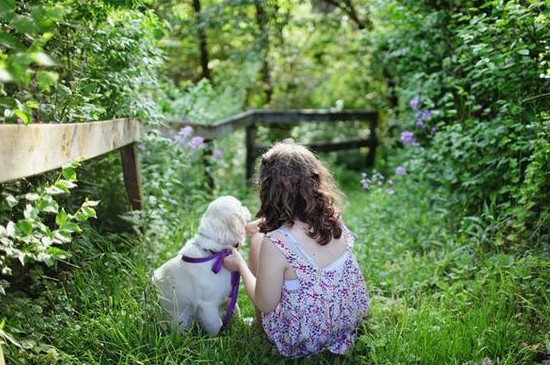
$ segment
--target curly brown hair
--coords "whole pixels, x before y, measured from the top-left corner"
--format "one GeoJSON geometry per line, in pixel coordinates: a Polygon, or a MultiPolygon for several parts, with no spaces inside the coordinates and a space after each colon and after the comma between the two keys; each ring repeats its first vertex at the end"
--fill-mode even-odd
{"type": "Polygon", "coordinates": [[[342,229],[339,206],[342,199],[342,194],[336,186],[330,173],[321,161],[309,150],[305,147],[291,142],[282,142],[275,145],[262,155],[258,179],[259,192],[261,204],[260,208],[256,216],[263,219],[259,225],[260,232],[266,233],[274,230],[285,224],[293,225],[296,218],[304,222],[309,226],[308,236],[314,239],[321,245],[329,243],[333,237],[337,239],[341,237],[342,229]]]}

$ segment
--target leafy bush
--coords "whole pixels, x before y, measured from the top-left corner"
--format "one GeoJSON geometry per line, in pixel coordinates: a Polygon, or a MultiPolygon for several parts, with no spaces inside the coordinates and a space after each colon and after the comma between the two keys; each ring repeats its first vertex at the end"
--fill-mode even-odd
{"type": "Polygon", "coordinates": [[[471,216],[482,214],[487,205],[506,225],[506,230],[517,233],[535,228],[538,239],[550,232],[550,228],[547,224],[550,195],[546,194],[550,177],[542,164],[548,161],[547,145],[543,137],[547,127],[546,111],[550,106],[547,90],[550,85],[548,70],[549,54],[546,36],[550,31],[550,20],[547,15],[547,5],[542,1],[523,2],[519,1],[445,2],[395,0],[381,6],[376,43],[391,75],[395,78],[400,96],[403,128],[412,134],[406,136],[407,141],[420,147],[413,150],[414,158],[409,163],[418,173],[432,180],[432,184],[445,186],[451,193],[449,205],[457,216],[471,216]],[[430,117],[423,121],[420,113],[429,112],[430,117]]]}
{"type": "MultiPolygon", "coordinates": [[[[56,196],[69,193],[70,189],[76,187],[76,173],[74,167],[66,166],[55,181],[41,186],[34,191],[19,195],[12,195],[7,188],[3,189],[2,196],[3,200],[0,209],[2,216],[0,223],[0,272],[3,277],[11,276],[13,268],[34,262],[43,262],[49,266],[53,265],[54,260],[67,257],[71,254],[59,246],[71,242],[73,233],[82,231],[79,224],[86,221],[91,217],[97,217],[94,208],[99,202],[86,200],[75,213],[67,213],[58,203],[56,196]],[[19,215],[16,209],[23,209],[22,216],[18,218],[11,218],[19,215]]],[[[5,280],[0,280],[0,293],[4,294],[9,283],[5,280]]]]}
{"type": "Polygon", "coordinates": [[[163,60],[157,37],[162,34],[162,24],[152,12],[112,7],[108,2],[31,0],[17,4],[12,0],[3,2],[0,8],[0,17],[4,25],[0,31],[0,45],[3,55],[0,61],[0,103],[5,121],[22,123],[41,122],[67,122],[90,121],[121,116],[136,116],[148,121],[159,121],[162,117],[155,101],[162,97],[158,72],[163,60]]]}

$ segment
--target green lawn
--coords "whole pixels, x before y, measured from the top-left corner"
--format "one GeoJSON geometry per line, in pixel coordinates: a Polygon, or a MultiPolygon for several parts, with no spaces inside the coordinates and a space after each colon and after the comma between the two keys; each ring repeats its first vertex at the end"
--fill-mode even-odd
{"type": "MultiPolygon", "coordinates": [[[[293,362],[309,364],[527,364],[543,360],[550,349],[550,297],[548,293],[550,278],[550,260],[540,251],[489,250],[472,234],[452,229],[453,225],[438,206],[434,191],[420,187],[407,187],[402,180],[397,182],[394,196],[380,191],[365,192],[354,182],[345,185],[349,203],[345,216],[347,224],[357,235],[355,250],[363,269],[372,299],[371,319],[364,325],[355,348],[345,356],[337,357],[326,353],[293,362]]],[[[168,244],[161,245],[148,235],[146,240],[131,233],[104,235],[89,227],[74,243],[74,267],[60,264],[58,271],[42,273],[38,271],[28,293],[20,292],[1,298],[0,317],[7,318],[4,330],[12,334],[19,344],[9,344],[5,349],[8,364],[195,364],[281,364],[285,362],[269,345],[258,329],[246,326],[239,318],[233,320],[227,332],[218,338],[208,338],[197,326],[182,336],[171,330],[160,307],[149,279],[153,269],[178,251],[181,242],[194,234],[201,211],[188,212],[168,244]]],[[[254,311],[242,289],[238,300],[244,316],[252,316],[254,311]]],[[[256,199],[250,190],[246,196],[234,192],[254,210],[256,199]]]]}

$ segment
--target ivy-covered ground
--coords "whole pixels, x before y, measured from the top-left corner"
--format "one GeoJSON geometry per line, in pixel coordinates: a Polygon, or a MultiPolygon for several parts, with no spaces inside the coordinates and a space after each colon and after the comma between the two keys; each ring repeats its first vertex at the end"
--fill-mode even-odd
{"type": "MultiPolygon", "coordinates": [[[[391,195],[384,186],[365,191],[358,182],[356,172],[341,170],[337,173],[347,195],[348,203],[345,219],[357,236],[355,251],[363,269],[372,297],[371,318],[364,324],[354,350],[339,358],[326,353],[293,362],[308,364],[524,364],[549,362],[550,344],[550,298],[547,291],[550,280],[550,261],[546,252],[525,247],[516,250],[488,249],[484,242],[483,231],[461,231],[446,219],[445,211],[438,208],[439,193],[403,175],[395,178],[391,195]]],[[[101,233],[97,226],[85,225],[83,233],[72,243],[73,265],[60,265],[50,273],[37,272],[29,289],[3,296],[0,317],[8,318],[5,327],[15,340],[4,348],[8,364],[187,364],[196,363],[219,364],[281,364],[285,362],[270,346],[257,328],[246,326],[240,318],[234,318],[226,334],[210,339],[197,326],[181,336],[170,329],[149,279],[153,269],[177,252],[181,242],[195,234],[198,220],[208,199],[196,197],[187,206],[175,206],[174,210],[184,211],[171,233],[160,242],[150,235],[132,232],[111,234],[101,233]]],[[[231,193],[244,201],[253,211],[257,206],[254,188],[219,192],[231,193]]],[[[238,300],[244,316],[253,316],[253,310],[243,289],[238,300]]]]}

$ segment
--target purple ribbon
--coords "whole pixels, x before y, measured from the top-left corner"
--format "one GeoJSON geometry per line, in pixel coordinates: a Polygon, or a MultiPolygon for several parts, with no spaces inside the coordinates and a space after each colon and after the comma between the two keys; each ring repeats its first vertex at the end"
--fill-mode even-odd
{"type": "MultiPolygon", "coordinates": [[[[182,254],[182,261],[190,263],[204,263],[213,260],[215,260],[211,268],[211,269],[215,274],[219,273],[223,265],[223,259],[232,253],[228,248],[223,250],[206,257],[200,258],[189,257],[182,254]]],[[[238,272],[231,272],[231,284],[232,288],[229,296],[230,300],[226,313],[222,321],[222,326],[220,331],[223,331],[229,322],[230,319],[236,306],[238,295],[240,276],[238,272]]]]}

